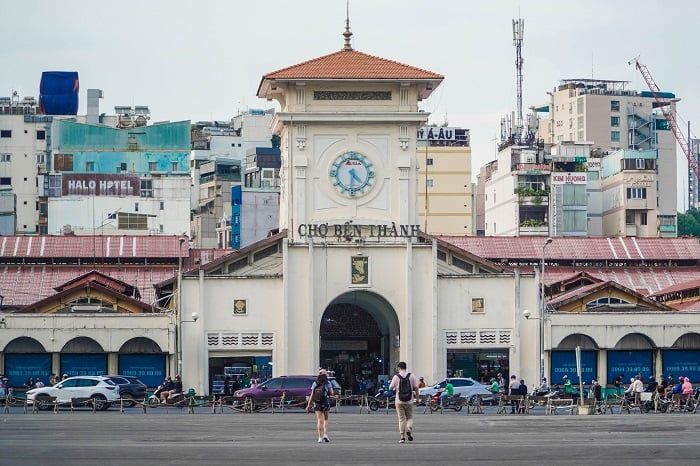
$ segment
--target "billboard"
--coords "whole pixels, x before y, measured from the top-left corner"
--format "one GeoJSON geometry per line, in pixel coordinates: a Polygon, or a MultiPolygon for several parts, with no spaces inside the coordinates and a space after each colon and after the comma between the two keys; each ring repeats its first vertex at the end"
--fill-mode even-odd
{"type": "Polygon", "coordinates": [[[74,174],[62,173],[62,196],[77,195],[114,196],[140,196],[140,179],[137,175],[125,173],[123,174],[74,174]]]}

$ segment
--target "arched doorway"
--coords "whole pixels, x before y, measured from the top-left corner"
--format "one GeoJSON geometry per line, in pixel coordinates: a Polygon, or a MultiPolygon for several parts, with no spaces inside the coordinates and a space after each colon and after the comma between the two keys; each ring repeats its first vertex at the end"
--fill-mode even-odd
{"type": "Polygon", "coordinates": [[[339,296],[328,305],[322,317],[319,330],[320,366],[334,372],[337,380],[344,389],[357,391],[360,379],[365,376],[374,387],[387,380],[398,356],[398,343],[400,339],[399,324],[394,308],[382,297],[369,291],[352,291],[339,296]]]}
{"type": "Polygon", "coordinates": [[[42,344],[33,338],[29,337],[20,337],[11,341],[4,349],[4,358],[5,376],[9,379],[7,383],[9,387],[22,387],[29,377],[40,378],[44,383],[48,383],[49,378],[51,371],[51,354],[46,351],[42,344]]]}
{"type": "Polygon", "coordinates": [[[119,351],[118,358],[118,370],[119,374],[133,376],[137,377],[149,387],[156,387],[165,379],[166,373],[165,374],[167,355],[162,350],[157,343],[150,339],[145,337],[136,337],[129,340],[123,344],[119,351]]]}
{"type": "Polygon", "coordinates": [[[570,379],[573,384],[578,384],[582,381],[587,383],[594,379],[599,378],[598,359],[598,344],[589,336],[584,334],[576,333],[567,336],[552,350],[550,360],[550,382],[552,385],[563,384],[565,375],[570,379]],[[577,370],[576,351],[577,346],[581,349],[580,359],[582,380],[579,379],[577,370]]]}
{"type": "Polygon", "coordinates": [[[76,337],[66,343],[62,349],[60,356],[60,372],[69,376],[84,375],[107,375],[107,354],[99,343],[90,337],[76,337]]]}

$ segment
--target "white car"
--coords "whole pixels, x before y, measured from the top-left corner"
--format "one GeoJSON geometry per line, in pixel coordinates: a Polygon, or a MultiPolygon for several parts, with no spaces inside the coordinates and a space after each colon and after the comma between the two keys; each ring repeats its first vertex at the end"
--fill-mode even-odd
{"type": "MultiPolygon", "coordinates": [[[[454,393],[459,395],[469,400],[476,395],[491,395],[489,387],[469,377],[463,378],[456,377],[449,379],[454,388],[454,393]]],[[[419,390],[421,397],[426,396],[432,396],[438,391],[444,390],[448,379],[442,381],[431,386],[427,386],[419,390]]]]}
{"type": "MultiPolygon", "coordinates": [[[[119,402],[120,397],[119,386],[107,377],[99,376],[74,376],[61,381],[55,385],[32,389],[27,392],[27,399],[29,404],[33,404],[37,396],[43,395],[56,397],[56,402],[60,405],[70,405],[72,399],[82,399],[80,400],[92,399],[95,404],[95,409],[100,410],[106,410],[114,403],[119,402]]],[[[49,409],[53,406],[44,403],[37,401],[38,409],[49,409]]]]}

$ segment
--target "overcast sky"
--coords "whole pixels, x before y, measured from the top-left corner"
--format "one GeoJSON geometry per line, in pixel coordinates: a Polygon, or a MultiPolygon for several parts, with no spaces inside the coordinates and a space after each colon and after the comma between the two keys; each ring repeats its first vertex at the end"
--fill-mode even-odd
{"type": "MultiPolygon", "coordinates": [[[[149,105],[153,120],[227,120],[246,108],[272,108],[274,104],[254,97],[263,74],[342,49],[346,0],[189,1],[179,0],[124,0],[113,2],[36,0],[4,1],[2,5],[0,96],[9,96],[14,89],[22,96],[38,96],[42,70],[76,70],[80,77],[80,113],[86,113],[86,89],[95,87],[104,91],[100,112],[112,113],[115,105],[149,105]]],[[[682,99],[678,106],[679,121],[685,133],[688,120],[700,128],[700,67],[696,47],[700,3],[692,1],[592,0],[581,2],[479,0],[350,0],[352,43],[355,50],[441,73],[446,79],[421,108],[431,113],[431,123],[471,128],[474,176],[478,167],[493,159],[501,116],[516,109],[515,50],[512,39],[512,18],[525,19],[523,108],[548,102],[546,93],[563,79],[588,78],[630,81],[629,89],[648,90],[640,74],[627,62],[638,55],[662,90],[672,92],[682,99]]],[[[679,152],[683,167],[686,158],[679,152]]]]}

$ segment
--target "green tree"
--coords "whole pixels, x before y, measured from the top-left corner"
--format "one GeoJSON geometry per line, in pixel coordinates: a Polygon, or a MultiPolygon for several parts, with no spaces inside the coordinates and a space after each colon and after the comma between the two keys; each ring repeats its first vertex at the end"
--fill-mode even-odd
{"type": "Polygon", "coordinates": [[[279,135],[272,135],[271,140],[272,147],[279,148],[281,145],[281,139],[279,135]]]}
{"type": "Polygon", "coordinates": [[[689,236],[700,237],[700,211],[694,208],[688,210],[685,214],[681,213],[678,213],[678,236],[689,236]]]}

